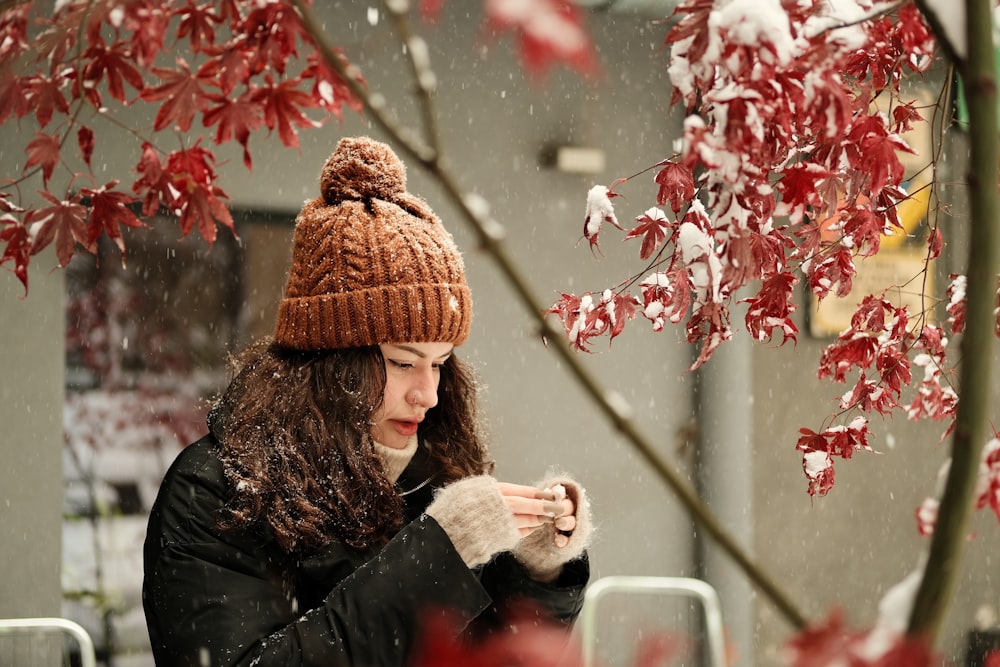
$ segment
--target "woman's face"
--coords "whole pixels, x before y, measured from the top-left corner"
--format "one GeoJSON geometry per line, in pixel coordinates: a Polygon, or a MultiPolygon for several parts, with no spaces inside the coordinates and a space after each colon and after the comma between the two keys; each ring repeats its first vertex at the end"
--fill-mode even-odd
{"type": "Polygon", "coordinates": [[[375,414],[372,435],[375,441],[387,447],[401,449],[405,447],[410,437],[417,433],[418,428],[426,413],[438,403],[437,393],[441,367],[453,353],[454,345],[450,343],[397,343],[379,345],[385,363],[386,373],[386,383],[382,405],[375,414]]]}

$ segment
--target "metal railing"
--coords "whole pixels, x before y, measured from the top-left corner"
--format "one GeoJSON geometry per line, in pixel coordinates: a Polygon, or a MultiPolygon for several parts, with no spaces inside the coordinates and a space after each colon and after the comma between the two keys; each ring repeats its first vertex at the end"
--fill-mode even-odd
{"type": "Polygon", "coordinates": [[[599,579],[589,586],[584,596],[584,602],[578,624],[580,634],[584,667],[594,667],[597,632],[597,613],[600,600],[608,594],[614,592],[643,594],[660,593],[671,593],[697,599],[703,608],[709,665],[713,667],[726,667],[725,642],[720,602],[715,589],[707,583],[699,579],[679,577],[635,576],[610,576],[599,579]]]}
{"type": "Polygon", "coordinates": [[[56,635],[62,638],[69,637],[77,642],[82,667],[96,667],[96,657],[93,642],[90,636],[82,626],[70,620],[62,618],[20,618],[18,619],[0,619],[0,641],[6,637],[25,635],[56,635]]]}

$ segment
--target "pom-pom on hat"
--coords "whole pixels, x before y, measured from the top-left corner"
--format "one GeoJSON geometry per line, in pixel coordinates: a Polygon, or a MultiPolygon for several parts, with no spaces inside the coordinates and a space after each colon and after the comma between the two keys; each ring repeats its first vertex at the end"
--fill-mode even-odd
{"type": "Polygon", "coordinates": [[[320,181],[321,196],[306,203],[296,219],[291,267],[275,325],[275,343],[302,351],[409,342],[451,342],[458,346],[467,339],[472,319],[472,297],[465,278],[463,260],[451,236],[424,200],[407,192],[405,167],[389,146],[366,137],[342,138],[321,171],[320,181]]]}

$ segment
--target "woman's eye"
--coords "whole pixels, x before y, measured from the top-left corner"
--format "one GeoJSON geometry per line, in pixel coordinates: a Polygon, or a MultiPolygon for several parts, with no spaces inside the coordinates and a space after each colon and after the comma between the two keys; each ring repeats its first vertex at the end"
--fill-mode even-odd
{"type": "Polygon", "coordinates": [[[413,368],[413,364],[408,362],[403,362],[394,360],[390,360],[390,363],[395,367],[401,369],[408,369],[413,368]]]}

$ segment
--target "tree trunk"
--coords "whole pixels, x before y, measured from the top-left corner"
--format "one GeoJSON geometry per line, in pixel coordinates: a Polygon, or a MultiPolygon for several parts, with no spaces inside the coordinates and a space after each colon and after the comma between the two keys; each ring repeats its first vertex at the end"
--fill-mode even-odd
{"type": "Polygon", "coordinates": [[[966,329],[961,341],[961,375],[959,387],[959,402],[952,444],[952,459],[924,574],[915,598],[908,629],[909,635],[922,637],[933,643],[945,616],[958,574],[974,498],[974,493],[982,451],[988,436],[988,411],[991,406],[991,394],[995,314],[998,266],[998,144],[997,84],[992,37],[992,3],[987,0],[965,0],[967,22],[966,31],[968,50],[965,62],[957,63],[963,79],[969,112],[970,161],[967,178],[970,216],[970,238],[967,268],[967,310],[966,329]]]}

